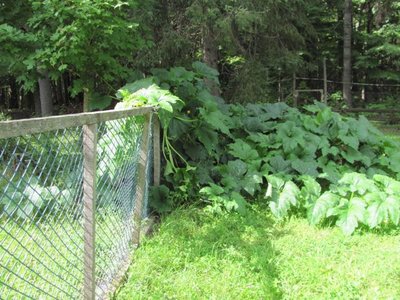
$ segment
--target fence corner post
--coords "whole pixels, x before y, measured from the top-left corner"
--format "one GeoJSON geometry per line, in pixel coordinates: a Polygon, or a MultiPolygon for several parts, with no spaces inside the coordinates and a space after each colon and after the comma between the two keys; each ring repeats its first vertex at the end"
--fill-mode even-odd
{"type": "Polygon", "coordinates": [[[132,241],[135,246],[139,246],[140,240],[141,225],[143,206],[144,199],[145,195],[146,179],[146,172],[148,160],[148,152],[150,132],[151,128],[150,129],[151,123],[152,113],[145,114],[145,121],[142,135],[141,139],[141,143],[139,155],[138,178],[136,189],[136,198],[134,212],[134,229],[132,241]]]}
{"type": "Polygon", "coordinates": [[[96,287],[95,278],[95,218],[96,196],[96,186],[97,142],[97,124],[83,125],[83,197],[84,204],[83,208],[84,224],[84,300],[94,300],[95,298],[96,287]]]}

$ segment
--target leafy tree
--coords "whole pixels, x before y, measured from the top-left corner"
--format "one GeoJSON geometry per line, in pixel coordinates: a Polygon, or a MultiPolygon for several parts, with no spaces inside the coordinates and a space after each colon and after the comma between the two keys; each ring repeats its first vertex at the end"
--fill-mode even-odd
{"type": "Polygon", "coordinates": [[[85,92],[84,110],[102,108],[110,104],[112,98],[99,96],[113,92],[113,86],[121,85],[121,80],[129,77],[132,73],[130,66],[134,60],[137,51],[152,45],[145,37],[147,30],[145,26],[140,26],[138,21],[146,17],[148,13],[140,13],[152,7],[152,1],[121,1],[117,0],[101,1],[97,0],[77,1],[41,0],[43,1],[18,1],[13,5],[3,3],[0,7],[4,12],[3,23],[0,27],[1,37],[4,46],[1,50],[3,58],[0,63],[9,74],[13,74],[23,83],[26,90],[34,90],[37,79],[45,79],[42,86],[50,87],[50,79],[55,80],[66,72],[75,79],[70,93],[74,96],[83,91],[85,92]]]}
{"type": "Polygon", "coordinates": [[[27,73],[23,62],[27,55],[33,51],[33,46],[36,40],[35,36],[27,32],[27,21],[32,12],[30,5],[27,1],[15,0],[17,1],[0,1],[0,80],[0,86],[4,84],[10,84],[11,90],[10,108],[18,108],[18,88],[16,83],[31,76],[27,73]]]}
{"type": "Polygon", "coordinates": [[[85,91],[84,107],[85,111],[101,106],[106,106],[110,99],[104,99],[105,103],[94,102],[95,93],[100,83],[107,85],[129,75],[128,65],[134,58],[133,53],[136,49],[146,46],[145,41],[141,36],[138,29],[139,24],[133,19],[133,12],[139,4],[132,0],[124,2],[117,0],[109,0],[105,1],[95,0],[82,1],[78,0],[71,1],[45,0],[32,2],[33,14],[28,23],[42,42],[41,46],[27,60],[32,62],[32,66],[49,70],[53,78],[68,70],[77,77],[71,94],[75,94],[85,91]]]}

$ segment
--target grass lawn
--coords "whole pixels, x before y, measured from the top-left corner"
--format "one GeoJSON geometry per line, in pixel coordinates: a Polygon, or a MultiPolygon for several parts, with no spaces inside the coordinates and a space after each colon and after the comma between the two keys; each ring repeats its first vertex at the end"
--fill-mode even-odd
{"type": "MultiPolygon", "coordinates": [[[[83,283],[83,238],[84,234],[82,218],[76,220],[66,215],[53,220],[49,214],[47,221],[35,224],[27,222],[22,224],[13,219],[0,220],[0,299],[81,299],[83,283]]],[[[96,265],[97,295],[101,298],[108,290],[114,276],[119,273],[121,266],[131,249],[127,244],[132,234],[132,224],[125,222],[121,222],[119,215],[110,213],[106,214],[102,213],[95,224],[97,229],[96,240],[96,265]]]]}
{"type": "Polygon", "coordinates": [[[136,251],[134,260],[125,283],[115,295],[115,299],[400,299],[400,235],[387,235],[371,233],[357,233],[351,237],[345,237],[338,228],[316,228],[309,226],[305,220],[296,219],[280,224],[273,221],[266,209],[255,208],[245,216],[231,215],[213,216],[195,209],[179,210],[162,220],[160,227],[155,231],[154,236],[145,240],[140,249],[136,251]]]}
{"type": "Polygon", "coordinates": [[[377,121],[373,121],[372,123],[387,136],[399,142],[400,142],[400,124],[394,124],[392,125],[377,121]]]}

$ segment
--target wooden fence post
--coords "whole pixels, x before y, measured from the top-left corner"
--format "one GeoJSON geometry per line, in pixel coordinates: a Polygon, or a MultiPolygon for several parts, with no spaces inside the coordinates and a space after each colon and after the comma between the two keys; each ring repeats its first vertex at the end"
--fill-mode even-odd
{"type": "Polygon", "coordinates": [[[161,139],[160,130],[160,123],[159,119],[157,115],[153,115],[153,144],[154,160],[153,164],[154,180],[154,186],[158,186],[160,185],[161,173],[161,158],[160,137],[161,139]]]}
{"type": "Polygon", "coordinates": [[[327,59],[325,58],[323,58],[323,65],[324,83],[323,101],[326,104],[328,104],[328,87],[327,70],[327,63],[326,65],[327,59]]]}
{"type": "Polygon", "coordinates": [[[298,93],[296,85],[296,75],[297,74],[293,73],[293,88],[292,86],[293,90],[293,107],[297,107],[298,105],[298,93]]]}
{"type": "Polygon", "coordinates": [[[83,125],[83,163],[84,167],[83,174],[83,197],[84,205],[83,209],[84,221],[84,300],[94,300],[96,287],[95,280],[95,218],[96,196],[96,168],[97,138],[97,124],[83,125]]]}
{"type": "Polygon", "coordinates": [[[151,123],[152,113],[150,113],[145,115],[145,121],[141,140],[141,144],[139,156],[138,174],[138,178],[136,190],[136,201],[134,211],[134,231],[132,241],[134,245],[139,246],[140,240],[141,223],[142,217],[143,204],[145,195],[146,177],[146,173],[148,157],[149,140],[149,136],[151,123]]]}

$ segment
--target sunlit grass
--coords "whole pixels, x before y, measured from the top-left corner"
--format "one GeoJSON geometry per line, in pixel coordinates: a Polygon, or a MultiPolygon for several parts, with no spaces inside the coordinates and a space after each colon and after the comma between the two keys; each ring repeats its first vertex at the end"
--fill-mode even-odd
{"type": "Polygon", "coordinates": [[[400,142],[400,124],[393,124],[391,125],[384,122],[374,121],[373,124],[387,136],[395,140],[400,142]]]}
{"type": "MultiPolygon", "coordinates": [[[[61,216],[40,222],[16,220],[15,218],[1,219],[0,225],[0,299],[82,299],[83,284],[84,257],[84,231],[82,218],[76,219],[71,216],[61,216]]],[[[126,241],[132,234],[132,228],[126,220],[122,220],[119,215],[109,213],[96,220],[96,278],[98,287],[97,292],[99,296],[108,293],[115,275],[119,272],[127,251],[128,251],[126,241]]]]}
{"type": "Polygon", "coordinates": [[[130,269],[128,278],[125,284],[116,295],[116,299],[360,299],[396,299],[400,297],[400,236],[368,233],[347,237],[337,228],[316,228],[309,225],[306,220],[295,219],[279,224],[274,222],[266,209],[257,209],[242,217],[238,215],[213,216],[198,210],[191,210],[178,211],[165,218],[152,238],[146,240],[142,246],[135,254],[134,262],[130,269]]]}
{"type": "Polygon", "coordinates": [[[344,235],[339,228],[317,228],[310,226],[305,219],[293,219],[281,227],[284,233],[274,242],[275,249],[278,253],[277,269],[279,276],[279,286],[285,299],[400,299],[400,235],[390,235],[370,233],[356,234],[349,237],[344,235]]]}
{"type": "Polygon", "coordinates": [[[22,225],[10,220],[4,221],[0,225],[1,261],[0,266],[0,282],[8,284],[9,288],[0,284],[0,293],[4,299],[21,299],[28,296],[38,299],[49,299],[53,297],[77,297],[81,292],[81,284],[83,280],[83,267],[82,263],[83,255],[83,228],[77,224],[66,222],[58,223],[54,222],[45,224],[34,224],[26,222],[22,225]]]}
{"type": "Polygon", "coordinates": [[[262,213],[251,213],[245,217],[234,215],[214,216],[195,210],[175,211],[171,216],[164,219],[154,237],[146,241],[140,249],[135,253],[134,262],[130,269],[129,278],[124,287],[119,291],[117,299],[273,299],[279,297],[279,293],[275,286],[277,275],[274,260],[276,255],[272,245],[273,236],[276,234],[270,219],[262,213]]]}

